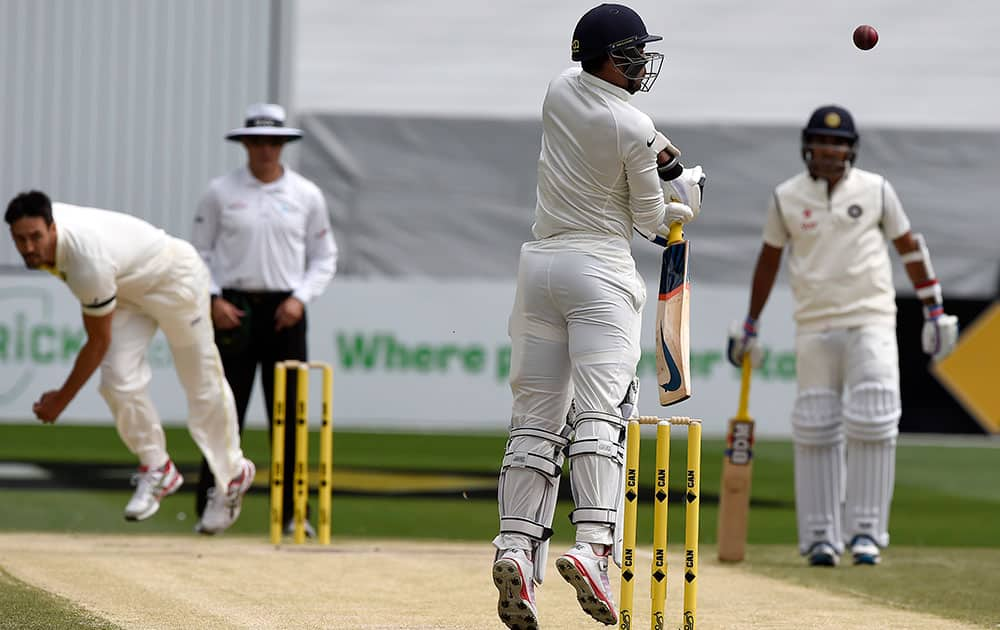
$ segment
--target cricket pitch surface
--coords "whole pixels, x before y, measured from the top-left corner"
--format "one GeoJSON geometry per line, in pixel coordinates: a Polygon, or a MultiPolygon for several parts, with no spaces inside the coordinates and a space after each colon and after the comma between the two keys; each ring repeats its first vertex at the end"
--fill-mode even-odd
{"type": "MultiPolygon", "coordinates": [[[[264,628],[409,629],[503,630],[496,614],[497,593],[491,578],[492,547],[488,544],[337,539],[327,548],[312,544],[275,547],[262,540],[245,537],[43,534],[0,534],[0,566],[21,581],[64,598],[123,628],[264,628]]],[[[723,566],[705,554],[700,561],[697,624],[700,629],[800,629],[891,628],[949,630],[975,627],[933,616],[886,606],[863,599],[819,591],[756,575],[739,567],[723,566]]],[[[545,583],[535,591],[542,629],[606,628],[585,616],[576,603],[574,590],[556,572],[552,553],[545,583]]],[[[680,626],[682,593],[680,556],[669,554],[667,628],[680,626]]],[[[649,576],[641,573],[635,588],[634,628],[649,627],[649,576]]],[[[640,550],[638,566],[649,566],[649,550],[640,550]]],[[[618,576],[612,575],[612,584],[617,597],[618,576]]]]}

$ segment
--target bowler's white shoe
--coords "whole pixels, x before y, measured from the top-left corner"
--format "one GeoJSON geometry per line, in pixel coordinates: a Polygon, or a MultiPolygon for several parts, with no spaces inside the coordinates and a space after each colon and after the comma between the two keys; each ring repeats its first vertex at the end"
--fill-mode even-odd
{"type": "Polygon", "coordinates": [[[608,554],[597,554],[590,543],[578,543],[556,560],[556,567],[562,577],[576,589],[577,600],[584,611],[596,620],[607,625],[616,625],[618,621],[618,614],[614,606],[608,574],[608,554]]]}
{"type": "Polygon", "coordinates": [[[254,464],[249,460],[244,458],[241,463],[241,474],[230,481],[225,493],[220,493],[216,487],[209,488],[206,505],[200,522],[196,526],[196,531],[205,534],[216,534],[228,529],[236,520],[240,514],[243,497],[251,487],[256,471],[254,464]]]}
{"type": "Polygon", "coordinates": [[[853,560],[854,565],[877,565],[880,561],[880,552],[879,548],[871,537],[862,534],[854,536],[849,545],[853,560]]]}
{"type": "Polygon", "coordinates": [[[162,467],[151,470],[145,466],[140,466],[137,473],[132,478],[132,483],[136,486],[136,490],[126,506],[124,512],[125,519],[131,521],[141,521],[153,516],[159,509],[161,499],[177,491],[183,483],[183,477],[169,459],[162,467]]]}
{"type": "MultiPolygon", "coordinates": [[[[316,532],[307,518],[304,522],[304,530],[306,538],[311,539],[316,538],[316,532]]],[[[293,518],[286,521],[283,529],[286,536],[294,536],[295,530],[295,522],[293,518]]]]}
{"type": "Polygon", "coordinates": [[[508,549],[499,552],[492,568],[493,581],[499,592],[498,615],[503,623],[512,630],[539,630],[535,600],[533,578],[533,563],[524,550],[518,549],[508,549]]]}

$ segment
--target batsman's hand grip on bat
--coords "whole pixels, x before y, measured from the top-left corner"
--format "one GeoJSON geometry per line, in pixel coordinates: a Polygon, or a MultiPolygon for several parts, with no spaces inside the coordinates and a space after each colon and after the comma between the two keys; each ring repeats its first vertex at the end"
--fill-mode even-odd
{"type": "Polygon", "coordinates": [[[727,348],[727,359],[734,367],[742,367],[743,356],[749,354],[752,367],[757,368],[762,364],[763,352],[758,343],[758,322],[748,316],[742,323],[735,321],[730,326],[727,348]]]}
{"type": "Polygon", "coordinates": [[[707,178],[702,167],[699,165],[691,168],[682,167],[681,173],[673,179],[661,183],[665,201],[682,203],[688,206],[692,211],[692,220],[697,217],[700,212],[704,187],[707,178]]]}
{"type": "Polygon", "coordinates": [[[682,240],[682,226],[692,220],[694,216],[692,209],[685,204],[677,202],[669,202],[665,204],[666,209],[665,220],[655,232],[650,233],[637,226],[633,228],[646,239],[658,245],[664,246],[682,240]]]}

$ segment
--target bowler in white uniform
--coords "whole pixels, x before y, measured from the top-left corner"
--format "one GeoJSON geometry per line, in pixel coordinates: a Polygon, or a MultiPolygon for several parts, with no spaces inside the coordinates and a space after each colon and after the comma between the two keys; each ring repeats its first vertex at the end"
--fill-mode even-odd
{"type": "Polygon", "coordinates": [[[141,521],[155,514],[162,498],[177,491],[184,480],[169,457],[160,418],[147,392],[152,373],[145,354],[157,328],[164,330],[179,378],[188,398],[190,434],[212,467],[218,484],[212,508],[203,517],[203,526],[219,532],[229,527],[239,515],[242,499],[254,477],[255,467],[241,452],[233,395],[223,376],[209,314],[209,273],[193,246],[133,216],[111,211],[52,202],[43,192],[35,191],[19,194],[9,203],[5,215],[16,247],[29,268],[46,270],[64,281],[80,302],[87,338],[65,383],[58,389],[43,393],[32,409],[43,423],[54,423],[99,366],[101,375],[99,390],[111,410],[121,439],[140,462],[135,492],[125,509],[126,520],[141,521]]]}
{"type": "Polygon", "coordinates": [[[957,340],[957,318],[944,314],[941,291],[923,237],[914,233],[894,188],[883,176],[854,167],[859,138],[849,111],[830,104],[814,111],[802,133],[802,154],[808,169],[775,187],[768,209],[762,247],[754,274],[748,317],[729,332],[728,359],[738,367],[748,351],[757,363],[760,353],[756,343],[758,320],[775,281],[784,248],[789,247],[788,275],[795,300],[797,395],[791,420],[795,451],[795,484],[799,549],[811,566],[835,566],[846,549],[855,564],[877,565],[881,549],[889,544],[888,522],[894,482],[896,437],[901,413],[895,299],[887,241],[892,241],[924,306],[923,350],[937,359],[949,353],[957,340]]]}
{"type": "Polygon", "coordinates": [[[637,271],[629,244],[635,227],[652,238],[668,231],[670,222],[690,222],[698,206],[664,201],[664,187],[690,182],[696,169],[683,169],[676,158],[679,153],[630,100],[635,92],[648,90],[657,76],[663,55],[645,51],[645,44],[662,39],[648,34],[640,17],[626,6],[605,3],[583,15],[573,34],[572,58],[583,65],[566,70],[550,82],[543,105],[534,235],[521,249],[515,302],[509,324],[512,348],[510,381],[513,399],[510,433],[499,477],[499,533],[493,541],[497,551],[491,573],[499,594],[498,615],[509,628],[538,628],[533,585],[542,583],[564,456],[569,456],[576,544],[555,562],[562,577],[574,587],[583,611],[609,626],[619,621],[607,574],[609,556],[620,563],[622,479],[626,419],[635,416],[636,368],[640,355],[640,316],[646,297],[645,283],[637,271]]]}

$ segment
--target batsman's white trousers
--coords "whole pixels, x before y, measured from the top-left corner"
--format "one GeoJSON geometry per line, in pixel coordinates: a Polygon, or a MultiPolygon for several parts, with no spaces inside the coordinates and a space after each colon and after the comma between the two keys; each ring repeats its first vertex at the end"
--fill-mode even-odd
{"type": "Polygon", "coordinates": [[[239,475],[242,456],[234,398],[224,375],[214,336],[210,313],[209,272],[193,246],[176,238],[163,254],[163,276],[142,296],[118,301],[112,322],[112,341],[101,365],[100,391],[112,412],[121,439],[142,465],[157,468],[169,459],[160,418],[147,392],[152,373],[146,354],[157,328],[162,329],[170,347],[176,372],[188,400],[188,427],[192,437],[206,458],[220,487],[225,487],[232,478],[239,475]]]}
{"type": "Polygon", "coordinates": [[[796,449],[795,461],[796,497],[800,551],[805,553],[814,542],[829,542],[840,551],[855,535],[866,534],[882,547],[889,543],[888,523],[894,480],[896,438],[900,413],[898,352],[894,327],[878,325],[797,334],[796,339],[798,394],[793,415],[793,432],[796,449]]]}
{"type": "MultiPolygon", "coordinates": [[[[641,353],[640,342],[641,312],[646,296],[644,283],[638,273],[626,241],[601,237],[555,238],[525,243],[521,250],[517,290],[509,326],[512,343],[510,383],[513,397],[511,427],[529,427],[559,433],[564,427],[571,399],[575,400],[577,412],[597,411],[616,415],[633,377],[641,353]]],[[[581,465],[571,467],[572,485],[590,505],[612,504],[621,487],[620,469],[606,476],[593,466],[581,465]]],[[[593,542],[611,542],[611,526],[598,526],[601,531],[583,534],[593,542]]],[[[539,483],[537,497],[524,498],[528,504],[542,500],[542,487],[539,483]]]]}

